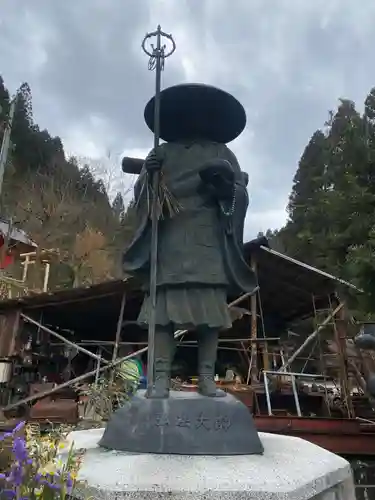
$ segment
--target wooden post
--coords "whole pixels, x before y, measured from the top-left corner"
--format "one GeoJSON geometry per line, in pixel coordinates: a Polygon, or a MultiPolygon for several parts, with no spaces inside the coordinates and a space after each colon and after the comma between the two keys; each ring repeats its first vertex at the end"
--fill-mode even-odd
{"type": "Polygon", "coordinates": [[[339,312],[337,321],[334,328],[335,335],[335,339],[339,356],[339,370],[340,378],[341,396],[345,404],[349,418],[353,417],[353,407],[350,393],[348,377],[349,372],[348,369],[348,357],[346,347],[346,312],[344,306],[339,312]]]}
{"type": "MultiPolygon", "coordinates": [[[[117,326],[116,330],[115,343],[113,348],[112,359],[112,363],[116,361],[118,352],[119,344],[121,336],[121,332],[122,328],[124,312],[126,301],[126,295],[125,290],[122,295],[120,310],[118,318],[117,326]]],[[[114,376],[114,370],[112,370],[110,378],[111,382],[113,382],[114,376]]]]}
{"type": "MultiPolygon", "coordinates": [[[[373,410],[375,411],[375,400],[368,391],[366,382],[362,374],[355,364],[355,362],[348,361],[348,368],[350,368],[356,379],[358,385],[363,391],[366,396],[373,410]]],[[[353,417],[355,417],[355,413],[353,408],[353,417]]]]}
{"type": "MultiPolygon", "coordinates": [[[[250,359],[251,364],[250,373],[251,381],[256,383],[258,378],[257,355],[257,345],[255,341],[257,337],[257,292],[252,295],[250,299],[251,303],[251,338],[252,342],[251,347],[251,355],[250,359]]],[[[256,261],[254,256],[251,256],[251,267],[256,276],[257,268],[256,261]]],[[[249,383],[249,379],[247,382],[249,383]]]]}
{"type": "Polygon", "coordinates": [[[270,369],[270,360],[268,346],[268,342],[267,333],[265,330],[264,320],[262,307],[261,298],[261,293],[259,289],[258,290],[258,301],[262,326],[263,335],[265,340],[262,346],[262,347],[263,369],[267,371],[268,370],[270,369]]]}
{"type": "Polygon", "coordinates": [[[115,342],[113,350],[112,361],[116,361],[121,335],[122,324],[123,322],[124,310],[126,302],[126,293],[124,292],[122,296],[119,315],[118,318],[117,326],[116,331],[115,342]]]}
{"type": "MultiPolygon", "coordinates": [[[[98,358],[97,364],[95,376],[95,385],[97,385],[99,380],[100,372],[100,361],[98,358]]],[[[102,349],[100,346],[97,351],[97,354],[101,359],[102,355],[102,349]]]]}
{"type": "Polygon", "coordinates": [[[24,262],[22,264],[23,268],[22,281],[24,283],[26,281],[27,275],[30,259],[30,255],[26,255],[25,258],[24,262]]]}
{"type": "Polygon", "coordinates": [[[20,323],[20,313],[18,310],[14,311],[14,310],[8,312],[1,316],[0,321],[0,357],[5,357],[12,356],[15,352],[17,336],[19,331],[20,323]]]}
{"type": "Polygon", "coordinates": [[[47,262],[45,264],[45,269],[43,287],[43,292],[47,292],[48,290],[48,286],[50,270],[50,264],[51,263],[47,262]]]}

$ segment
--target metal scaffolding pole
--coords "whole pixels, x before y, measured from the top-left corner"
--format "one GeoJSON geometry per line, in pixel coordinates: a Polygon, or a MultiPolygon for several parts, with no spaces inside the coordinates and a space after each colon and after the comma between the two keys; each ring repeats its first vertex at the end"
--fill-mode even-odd
{"type": "MultiPolygon", "coordinates": [[[[7,406],[2,409],[5,412],[24,404],[26,404],[43,398],[59,391],[62,389],[83,381],[92,376],[96,376],[97,373],[103,372],[125,361],[145,352],[148,350],[148,346],[143,348],[122,358],[119,358],[114,362],[109,363],[97,370],[97,368],[78,377],[58,385],[51,389],[30,396],[7,406]]],[[[251,293],[245,293],[229,304],[228,305],[229,308],[235,306],[251,295],[251,293]]],[[[189,332],[186,330],[175,331],[174,338],[177,339],[189,332]]],[[[31,321],[38,326],[38,322],[30,318],[31,321]]],[[[99,357],[90,353],[96,359],[99,357]]],[[[52,334],[56,333],[51,330],[52,334]]],[[[74,343],[74,347],[78,347],[74,343]]],[[[21,314],[24,318],[25,315],[21,314]]]]}
{"type": "Polygon", "coordinates": [[[344,303],[340,303],[331,314],[329,314],[319,327],[311,334],[309,335],[303,343],[293,354],[285,364],[280,367],[279,372],[282,372],[286,370],[306,347],[320,332],[334,317],[344,306],[344,303]]]}
{"type": "Polygon", "coordinates": [[[39,322],[21,312],[20,316],[26,321],[34,325],[43,330],[47,333],[57,338],[64,343],[91,357],[96,360],[105,363],[103,364],[108,364],[109,362],[103,358],[82,347],[76,343],[73,342],[39,322]]]}

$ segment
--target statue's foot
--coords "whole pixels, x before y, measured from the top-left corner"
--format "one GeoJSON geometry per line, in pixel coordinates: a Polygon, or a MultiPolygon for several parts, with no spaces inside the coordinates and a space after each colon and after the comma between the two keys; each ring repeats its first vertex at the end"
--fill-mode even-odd
{"type": "Polygon", "coordinates": [[[202,395],[208,397],[225,397],[226,393],[223,391],[217,388],[216,384],[213,378],[214,377],[201,376],[200,378],[199,376],[198,388],[198,392],[202,395]]]}
{"type": "MultiPolygon", "coordinates": [[[[169,397],[170,385],[170,359],[160,356],[155,358],[155,379],[153,387],[147,388],[146,397],[152,399],[165,399],[169,397]]],[[[162,343],[159,343],[158,347],[161,347],[162,343]]],[[[167,351],[166,347],[164,350],[167,351]]]]}
{"type": "Polygon", "coordinates": [[[146,392],[146,397],[152,399],[165,399],[169,398],[170,386],[168,374],[156,374],[156,378],[154,386],[152,388],[148,388],[146,392]]]}
{"type": "Polygon", "coordinates": [[[169,397],[169,387],[168,389],[164,388],[159,388],[155,386],[153,388],[147,389],[146,393],[146,397],[150,399],[168,399],[169,397]]]}

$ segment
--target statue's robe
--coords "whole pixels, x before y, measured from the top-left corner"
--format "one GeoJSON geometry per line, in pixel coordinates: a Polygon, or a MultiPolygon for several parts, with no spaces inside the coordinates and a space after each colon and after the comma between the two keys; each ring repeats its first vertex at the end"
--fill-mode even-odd
{"type": "MultiPolygon", "coordinates": [[[[243,252],[243,233],[245,216],[249,201],[247,191],[247,177],[241,170],[236,158],[226,145],[209,142],[200,142],[186,143],[163,143],[161,150],[163,159],[162,170],[163,181],[182,209],[172,217],[166,216],[159,221],[157,270],[157,287],[187,287],[198,286],[225,287],[229,295],[255,291],[257,284],[255,275],[244,259],[243,252]],[[232,215],[225,215],[221,207],[224,203],[211,194],[202,182],[199,172],[204,163],[215,158],[229,161],[234,172],[235,192],[235,209],[232,215]]],[[[134,198],[138,219],[136,232],[133,240],[123,255],[123,269],[125,273],[140,277],[147,287],[149,279],[151,235],[150,203],[148,199],[150,191],[147,187],[147,174],[144,166],[134,187],[134,198]]]]}

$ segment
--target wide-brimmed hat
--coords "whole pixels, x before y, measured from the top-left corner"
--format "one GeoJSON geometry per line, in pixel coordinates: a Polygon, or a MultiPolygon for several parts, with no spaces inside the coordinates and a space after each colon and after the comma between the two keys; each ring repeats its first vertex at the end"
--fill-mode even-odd
{"type": "MultiPolygon", "coordinates": [[[[170,142],[187,139],[194,139],[198,138],[226,144],[230,142],[240,135],[246,124],[246,113],[241,103],[230,94],[215,87],[203,84],[181,84],[164,89],[160,95],[160,138],[166,142],[170,142]]],[[[154,116],[155,96],[146,105],[144,115],[147,126],[154,132],[154,116]]]]}

